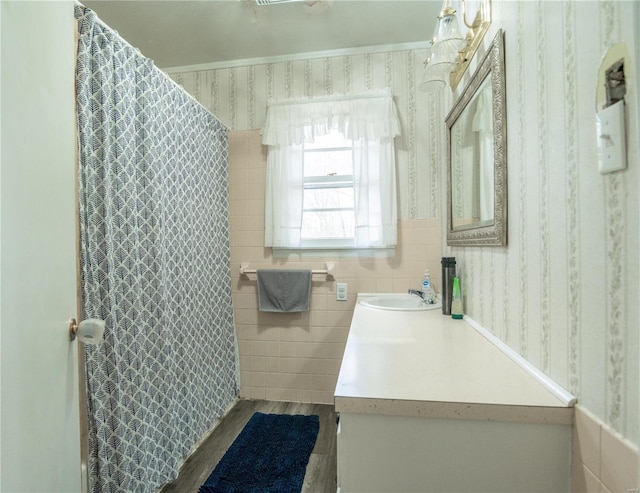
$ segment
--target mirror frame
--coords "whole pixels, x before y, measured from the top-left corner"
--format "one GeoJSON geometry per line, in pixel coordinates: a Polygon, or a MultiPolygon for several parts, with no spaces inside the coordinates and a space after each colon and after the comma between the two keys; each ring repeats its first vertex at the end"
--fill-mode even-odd
{"type": "Polygon", "coordinates": [[[506,102],[504,56],[504,31],[500,29],[492,42],[488,51],[446,118],[447,171],[447,246],[505,246],[507,242],[507,183],[506,140],[506,102]],[[452,218],[452,148],[451,130],[480,87],[487,77],[490,77],[492,88],[493,135],[494,147],[494,219],[492,224],[484,226],[467,225],[453,229],[452,218]]]}

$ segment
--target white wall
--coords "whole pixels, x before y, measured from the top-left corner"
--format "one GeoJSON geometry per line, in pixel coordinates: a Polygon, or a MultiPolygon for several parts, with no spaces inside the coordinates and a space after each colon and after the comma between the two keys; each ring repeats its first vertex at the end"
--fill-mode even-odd
{"type": "Polygon", "coordinates": [[[76,302],[74,98],[74,38],[73,1],[37,2],[1,1],[2,94],[1,243],[1,334],[0,361],[2,369],[0,391],[2,420],[0,424],[1,436],[0,490],[8,492],[80,492],[80,469],[77,344],[69,341],[67,319],[76,316],[76,302]]]}

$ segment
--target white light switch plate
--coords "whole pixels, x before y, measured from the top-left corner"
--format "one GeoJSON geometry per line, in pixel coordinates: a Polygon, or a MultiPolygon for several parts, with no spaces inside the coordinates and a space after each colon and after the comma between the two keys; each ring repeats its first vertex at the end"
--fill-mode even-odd
{"type": "Polygon", "coordinates": [[[346,301],[347,299],[347,283],[336,283],[336,299],[339,301],[346,301]]]}
{"type": "Polygon", "coordinates": [[[599,170],[601,174],[622,170],[626,168],[625,118],[624,111],[624,99],[618,102],[597,113],[597,137],[599,164],[599,170]]]}

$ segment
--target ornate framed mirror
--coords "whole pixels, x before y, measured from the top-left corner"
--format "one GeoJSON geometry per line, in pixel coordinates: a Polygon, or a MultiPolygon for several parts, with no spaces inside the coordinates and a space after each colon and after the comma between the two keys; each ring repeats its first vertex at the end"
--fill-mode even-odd
{"type": "Polygon", "coordinates": [[[504,60],[504,32],[500,29],[480,64],[446,118],[447,138],[447,244],[451,246],[502,246],[507,244],[507,173],[506,150],[506,106],[504,60]]]}

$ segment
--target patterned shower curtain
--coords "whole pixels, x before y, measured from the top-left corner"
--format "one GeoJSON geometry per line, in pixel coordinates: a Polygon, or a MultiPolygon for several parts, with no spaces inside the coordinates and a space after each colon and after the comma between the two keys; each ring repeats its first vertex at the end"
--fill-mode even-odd
{"type": "Polygon", "coordinates": [[[230,277],[227,180],[227,131],[221,123],[86,8],[76,4],[76,18],[80,22],[76,88],[79,135],[79,187],[81,252],[84,318],[106,319],[105,343],[85,348],[89,415],[89,471],[91,492],[150,492],[177,475],[177,469],[185,457],[239,394],[230,277]]]}

